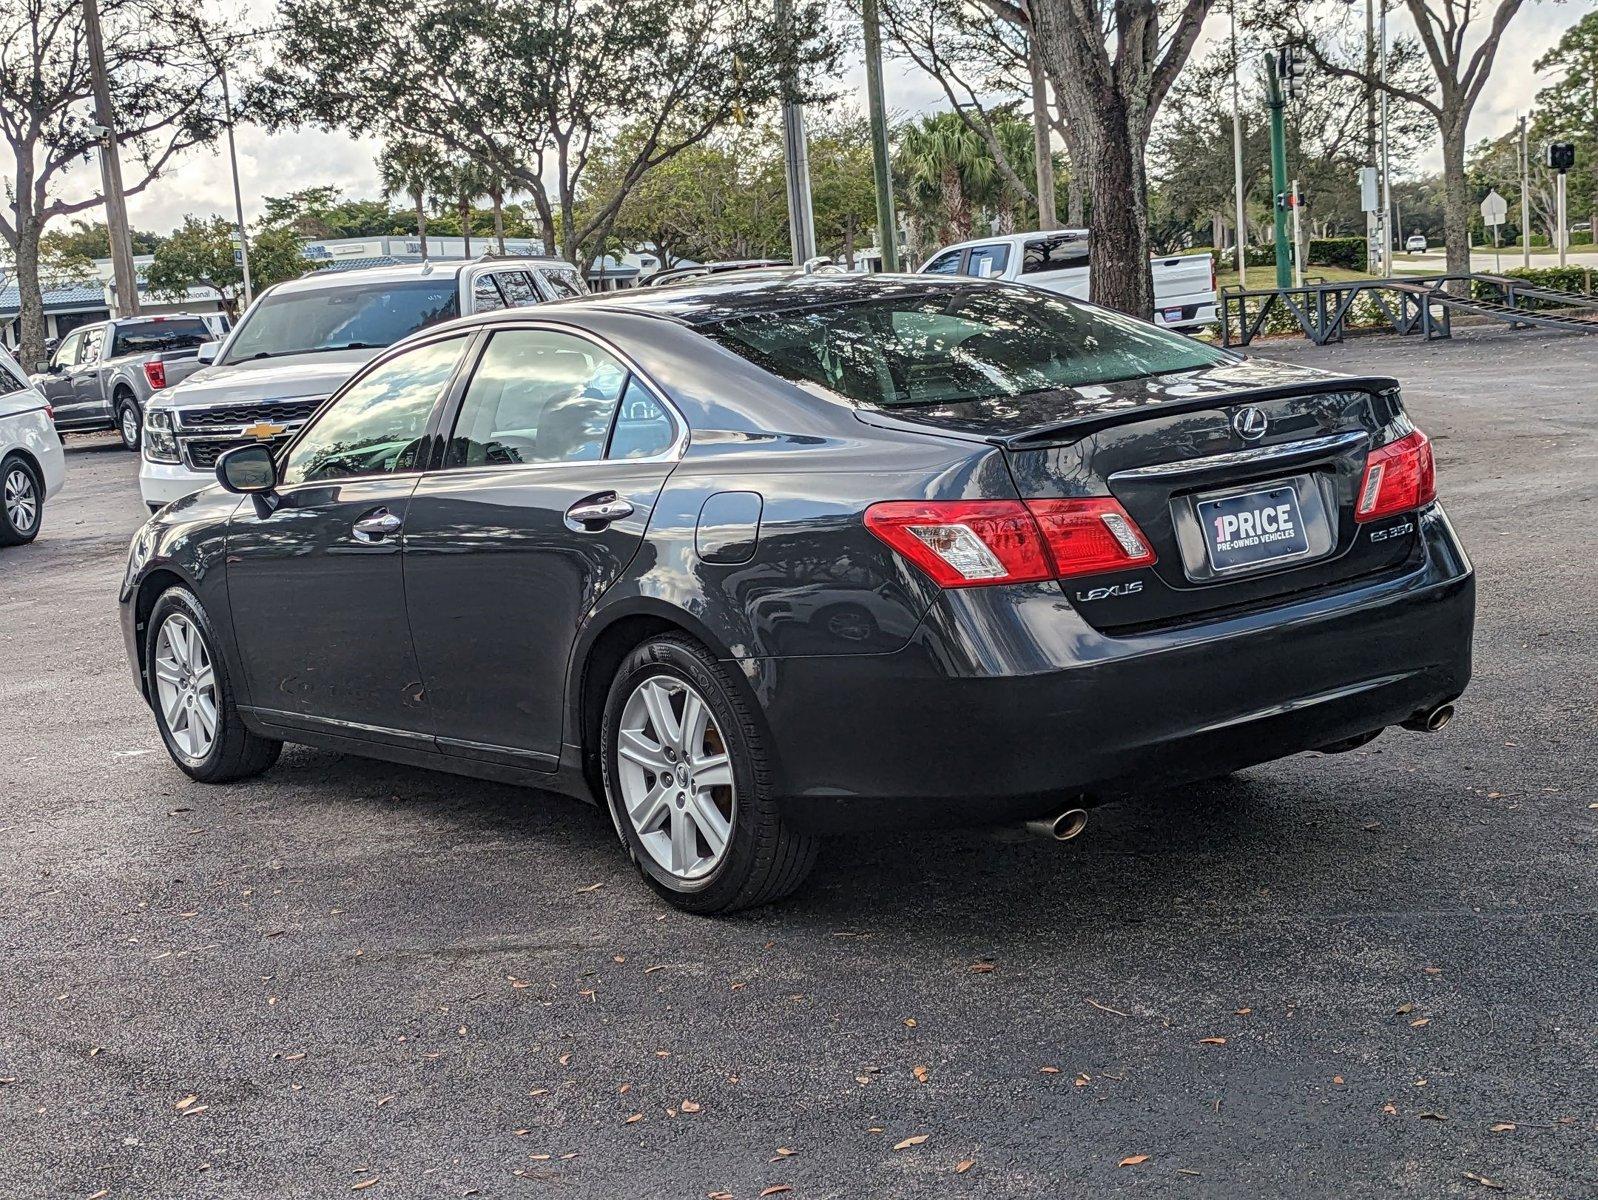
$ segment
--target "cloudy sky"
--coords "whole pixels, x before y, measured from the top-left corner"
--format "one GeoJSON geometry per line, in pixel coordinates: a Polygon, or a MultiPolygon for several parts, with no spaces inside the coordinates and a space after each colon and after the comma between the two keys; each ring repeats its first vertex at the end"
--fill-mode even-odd
{"type": "MultiPolygon", "coordinates": [[[[379,191],[374,161],[376,138],[308,131],[271,136],[257,128],[241,127],[238,133],[239,164],[247,218],[258,215],[263,195],[280,195],[305,186],[331,183],[352,196],[373,196],[379,191]]],[[[1495,70],[1474,113],[1470,133],[1471,141],[1503,132],[1528,107],[1536,90],[1548,81],[1535,76],[1531,64],[1590,5],[1533,0],[1516,17],[1501,47],[1495,70]]],[[[130,203],[131,219],[137,227],[166,232],[189,213],[231,212],[232,199],[225,152],[193,151],[130,203]]],[[[909,68],[889,65],[885,85],[889,110],[911,115],[945,106],[937,84],[909,68]]],[[[854,97],[863,109],[864,68],[855,63],[838,83],[845,102],[854,97]]],[[[94,166],[74,172],[66,191],[90,191],[98,186],[98,170],[94,166]]],[[[273,9],[270,0],[245,0],[263,22],[273,9]]],[[[1210,36],[1224,36],[1225,24],[1219,16],[1212,18],[1210,36]]],[[[1429,171],[1439,165],[1435,146],[1420,165],[1429,171]]],[[[1394,37],[1406,26],[1396,13],[1391,19],[1394,37]]]]}

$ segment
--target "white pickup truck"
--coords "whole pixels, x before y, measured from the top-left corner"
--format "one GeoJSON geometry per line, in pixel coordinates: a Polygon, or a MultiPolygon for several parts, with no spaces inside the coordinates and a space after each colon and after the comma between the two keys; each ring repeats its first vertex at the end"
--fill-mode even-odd
{"type": "MultiPolygon", "coordinates": [[[[1089,298],[1089,232],[1083,228],[1003,235],[959,243],[939,250],[920,269],[921,273],[961,275],[1015,281],[1084,300],[1089,298]]],[[[1151,260],[1155,323],[1177,330],[1194,330],[1218,321],[1216,290],[1212,256],[1208,252],[1156,257],[1151,260]]]]}

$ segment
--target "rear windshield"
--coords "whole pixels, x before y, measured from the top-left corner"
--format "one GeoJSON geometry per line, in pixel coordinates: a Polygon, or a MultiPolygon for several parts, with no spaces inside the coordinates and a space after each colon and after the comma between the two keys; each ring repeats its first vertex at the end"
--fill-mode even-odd
{"type": "Polygon", "coordinates": [[[460,315],[454,274],[442,278],[401,281],[353,283],[348,286],[269,293],[246,313],[220,362],[233,363],[254,359],[346,349],[383,348],[419,329],[460,315]]]}
{"type": "Polygon", "coordinates": [[[195,348],[212,339],[212,334],[204,321],[196,317],[167,320],[152,320],[115,326],[111,357],[144,353],[178,351],[195,348]]]}
{"type": "Polygon", "coordinates": [[[702,330],[724,346],[789,381],[819,385],[867,407],[937,405],[1024,395],[1207,367],[1231,361],[1228,355],[1185,337],[1119,314],[1028,289],[988,285],[885,296],[730,319],[702,330]]]}

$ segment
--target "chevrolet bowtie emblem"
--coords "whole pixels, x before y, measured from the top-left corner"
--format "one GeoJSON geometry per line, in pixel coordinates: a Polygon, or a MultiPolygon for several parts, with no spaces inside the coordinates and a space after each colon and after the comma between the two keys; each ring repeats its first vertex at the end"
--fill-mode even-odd
{"type": "Polygon", "coordinates": [[[250,426],[246,427],[242,430],[243,435],[263,440],[273,438],[284,432],[286,427],[264,421],[260,421],[250,426]]]}

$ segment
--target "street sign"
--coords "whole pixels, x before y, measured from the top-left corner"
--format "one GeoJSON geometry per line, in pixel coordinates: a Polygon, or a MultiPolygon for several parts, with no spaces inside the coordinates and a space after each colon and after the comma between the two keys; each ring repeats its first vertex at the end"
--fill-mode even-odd
{"type": "Polygon", "coordinates": [[[1493,188],[1479,206],[1485,225],[1496,227],[1503,224],[1507,213],[1507,201],[1493,188]]]}
{"type": "Polygon", "coordinates": [[[1381,207],[1378,188],[1378,173],[1375,167],[1366,166],[1359,169],[1359,181],[1361,192],[1361,204],[1362,210],[1368,213],[1378,211],[1381,207]]]}

